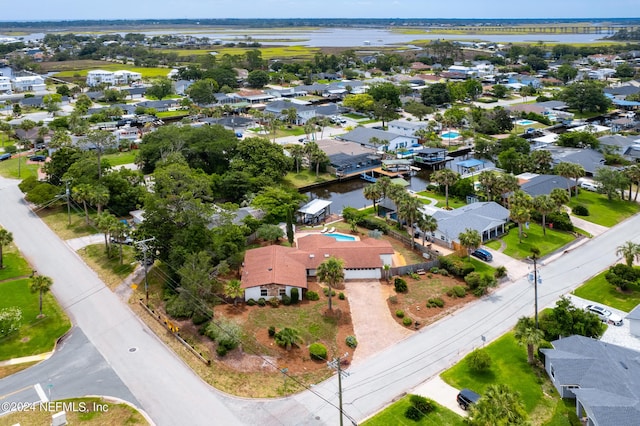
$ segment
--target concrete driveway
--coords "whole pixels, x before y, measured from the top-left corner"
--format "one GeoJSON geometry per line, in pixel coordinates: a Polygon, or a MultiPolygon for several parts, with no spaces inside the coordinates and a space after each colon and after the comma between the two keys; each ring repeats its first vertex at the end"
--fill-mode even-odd
{"type": "Polygon", "coordinates": [[[459,415],[464,417],[468,416],[468,412],[462,409],[458,404],[456,398],[459,392],[459,390],[449,385],[443,381],[439,375],[438,375],[414,388],[410,393],[420,395],[430,399],[447,408],[459,415]]]}
{"type": "Polygon", "coordinates": [[[386,301],[393,292],[392,286],[384,284],[377,280],[355,281],[345,283],[345,292],[348,297],[354,331],[358,341],[358,345],[353,358],[354,363],[358,363],[374,354],[392,346],[396,343],[411,335],[412,331],[398,324],[391,316],[386,301]]]}

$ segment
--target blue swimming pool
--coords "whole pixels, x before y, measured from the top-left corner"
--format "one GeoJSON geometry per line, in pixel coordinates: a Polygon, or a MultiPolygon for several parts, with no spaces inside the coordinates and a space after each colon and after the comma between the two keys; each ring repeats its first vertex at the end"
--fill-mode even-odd
{"type": "Polygon", "coordinates": [[[331,234],[323,234],[325,235],[333,238],[337,240],[338,241],[355,241],[356,239],[355,237],[347,235],[334,233],[329,233],[331,234]]]}
{"type": "Polygon", "coordinates": [[[535,121],[530,120],[526,119],[523,119],[521,120],[516,121],[517,126],[518,125],[530,125],[536,123],[535,121]]]}
{"type": "Polygon", "coordinates": [[[457,132],[453,131],[448,131],[450,132],[443,133],[441,134],[441,138],[444,139],[454,139],[459,137],[461,135],[457,132]]]}

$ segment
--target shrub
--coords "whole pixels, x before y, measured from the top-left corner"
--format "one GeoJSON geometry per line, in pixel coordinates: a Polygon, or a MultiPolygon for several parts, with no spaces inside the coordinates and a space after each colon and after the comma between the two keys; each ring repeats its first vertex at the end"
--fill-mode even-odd
{"type": "Polygon", "coordinates": [[[395,315],[399,318],[403,318],[405,315],[404,311],[402,310],[396,310],[395,315]]]}
{"type": "Polygon", "coordinates": [[[268,332],[269,337],[273,337],[275,335],[276,331],[276,330],[275,326],[270,326],[269,325],[268,332]]]}
{"type": "Polygon", "coordinates": [[[216,347],[216,353],[219,355],[217,356],[224,357],[227,353],[228,351],[226,347],[222,345],[218,345],[217,349],[216,347]]]}
{"type": "Polygon", "coordinates": [[[434,402],[420,395],[410,395],[410,401],[411,405],[417,409],[423,414],[427,414],[431,412],[436,408],[434,402]]]}
{"type": "Polygon", "coordinates": [[[394,283],[395,291],[399,293],[403,293],[408,291],[408,287],[406,281],[403,279],[398,277],[394,279],[394,283]]]}
{"type": "MultiPolygon", "coordinates": [[[[454,276],[464,277],[475,270],[475,268],[472,263],[467,262],[458,256],[452,255],[448,256],[439,258],[440,265],[440,269],[444,269],[454,276]]],[[[442,274],[442,271],[439,272],[442,274]]]]}
{"type": "Polygon", "coordinates": [[[582,205],[577,205],[572,209],[573,214],[580,216],[589,216],[589,212],[588,208],[582,205]]]}
{"type": "Polygon", "coordinates": [[[283,305],[287,306],[291,304],[291,297],[285,294],[281,296],[283,297],[282,298],[281,301],[283,305]]]}
{"type": "Polygon", "coordinates": [[[291,304],[297,304],[299,301],[299,292],[298,288],[292,288],[290,292],[291,304]]]}
{"type": "Polygon", "coordinates": [[[430,268],[430,270],[429,271],[434,274],[438,274],[439,272],[439,268],[434,266],[435,267],[430,268]]]}
{"type": "Polygon", "coordinates": [[[415,280],[420,280],[420,275],[414,272],[413,271],[410,275],[411,278],[415,280]]]}
{"type": "Polygon", "coordinates": [[[207,309],[204,311],[200,310],[196,310],[193,314],[192,318],[191,318],[194,325],[200,325],[212,319],[213,317],[213,313],[211,310],[207,309]]]}
{"type": "Polygon", "coordinates": [[[398,303],[397,298],[397,296],[395,295],[393,295],[389,297],[389,302],[392,304],[396,304],[398,303]]]}
{"type": "Polygon", "coordinates": [[[319,296],[317,292],[313,291],[308,291],[306,294],[307,300],[314,301],[315,301],[319,300],[319,296]]]}
{"type": "Polygon", "coordinates": [[[345,300],[345,294],[342,292],[341,292],[338,294],[338,298],[341,300],[345,300]]]}
{"type": "Polygon", "coordinates": [[[354,349],[356,348],[358,343],[356,337],[351,335],[349,336],[347,336],[345,340],[346,345],[351,348],[354,349]]]}
{"type": "Polygon", "coordinates": [[[441,308],[443,307],[445,303],[443,299],[439,297],[435,297],[437,298],[429,298],[426,305],[429,308],[434,308],[436,307],[441,308]]]}
{"type": "MultiPolygon", "coordinates": [[[[227,350],[231,350],[235,348],[239,345],[242,335],[242,329],[240,325],[233,321],[222,319],[216,323],[210,322],[205,329],[204,334],[211,339],[218,342],[218,348],[223,347],[227,350]]],[[[226,355],[226,350],[222,355],[218,352],[220,356],[226,355]]]]}
{"type": "Polygon", "coordinates": [[[8,307],[0,310],[0,337],[4,337],[7,336],[20,328],[21,324],[22,316],[22,310],[18,307],[8,307]]]}
{"type": "MultiPolygon", "coordinates": [[[[329,289],[328,287],[324,287],[323,290],[324,295],[328,297],[329,295],[329,289]]],[[[336,295],[335,291],[332,288],[331,293],[331,295],[332,297],[336,295]]]]}
{"type": "Polygon", "coordinates": [[[424,414],[417,408],[412,405],[406,408],[404,415],[407,419],[412,420],[417,422],[421,420],[424,416],[424,414]]]}
{"type": "Polygon", "coordinates": [[[246,304],[249,306],[254,306],[256,305],[256,301],[252,298],[251,298],[247,300],[246,304]]]}
{"type": "Polygon", "coordinates": [[[173,318],[180,319],[190,318],[193,314],[193,309],[188,302],[187,302],[179,295],[174,295],[166,304],[166,308],[167,314],[173,318]]]}
{"type": "Polygon", "coordinates": [[[449,271],[448,271],[445,269],[441,269],[439,272],[441,276],[448,277],[450,275],[449,271]]]}
{"type": "Polygon", "coordinates": [[[455,298],[462,298],[466,296],[466,290],[464,287],[460,286],[455,286],[448,290],[446,294],[450,297],[455,298]]]}
{"type": "Polygon", "coordinates": [[[494,277],[499,279],[500,278],[505,277],[507,273],[507,270],[505,266],[501,265],[496,268],[494,275],[494,277]]]}
{"type": "Polygon", "coordinates": [[[409,317],[404,317],[402,323],[403,321],[403,325],[408,326],[410,326],[413,322],[413,320],[409,317]]]}
{"type": "Polygon", "coordinates": [[[280,303],[280,299],[277,298],[277,297],[273,297],[269,299],[269,303],[272,307],[276,308],[278,307],[280,303]]]}
{"type": "Polygon", "coordinates": [[[464,279],[470,289],[473,290],[479,287],[482,283],[482,274],[481,274],[477,272],[473,272],[469,274],[464,278],[464,279]]]}
{"type": "Polygon", "coordinates": [[[310,355],[312,359],[317,360],[326,360],[327,358],[327,348],[321,343],[314,343],[310,345],[309,350],[310,355]]]}
{"type": "Polygon", "coordinates": [[[264,307],[266,304],[266,299],[262,297],[258,299],[257,304],[262,307],[264,307]]]}
{"type": "MultiPolygon", "coordinates": [[[[561,212],[555,212],[550,214],[546,216],[546,224],[553,224],[553,229],[571,232],[574,230],[573,224],[571,222],[569,215],[565,211],[561,212]]],[[[542,216],[535,210],[531,212],[531,220],[536,222],[541,223],[542,216]]]]}
{"type": "Polygon", "coordinates": [[[30,191],[39,184],[39,182],[36,176],[32,175],[22,180],[18,186],[20,190],[24,193],[26,193],[30,191]]]}
{"type": "Polygon", "coordinates": [[[492,360],[490,356],[485,349],[476,349],[468,355],[466,359],[467,366],[472,370],[478,372],[488,371],[490,369],[492,360]]]}
{"type": "Polygon", "coordinates": [[[385,234],[389,233],[389,226],[385,223],[379,220],[372,218],[368,217],[364,217],[358,221],[358,225],[370,230],[378,230],[385,234]]]}

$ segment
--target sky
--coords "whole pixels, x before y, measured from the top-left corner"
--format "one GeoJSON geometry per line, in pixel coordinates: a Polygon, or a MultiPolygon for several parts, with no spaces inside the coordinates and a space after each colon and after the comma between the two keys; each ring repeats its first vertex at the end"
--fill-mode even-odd
{"type": "Polygon", "coordinates": [[[158,19],[181,18],[190,19],[213,18],[476,18],[585,18],[640,17],[640,0],[509,0],[323,0],[108,0],[103,2],[86,0],[31,0],[24,2],[11,2],[10,6],[1,8],[0,21],[68,20],[85,19],[158,19]]]}

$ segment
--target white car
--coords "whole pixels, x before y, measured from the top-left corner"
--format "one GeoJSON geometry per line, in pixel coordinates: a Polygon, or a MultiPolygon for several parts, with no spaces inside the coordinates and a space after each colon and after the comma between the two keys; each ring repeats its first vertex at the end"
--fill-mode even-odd
{"type": "Polygon", "coordinates": [[[603,307],[598,305],[589,304],[585,306],[585,310],[594,314],[598,316],[602,322],[608,323],[612,324],[616,326],[621,326],[623,322],[622,317],[603,307]]]}

